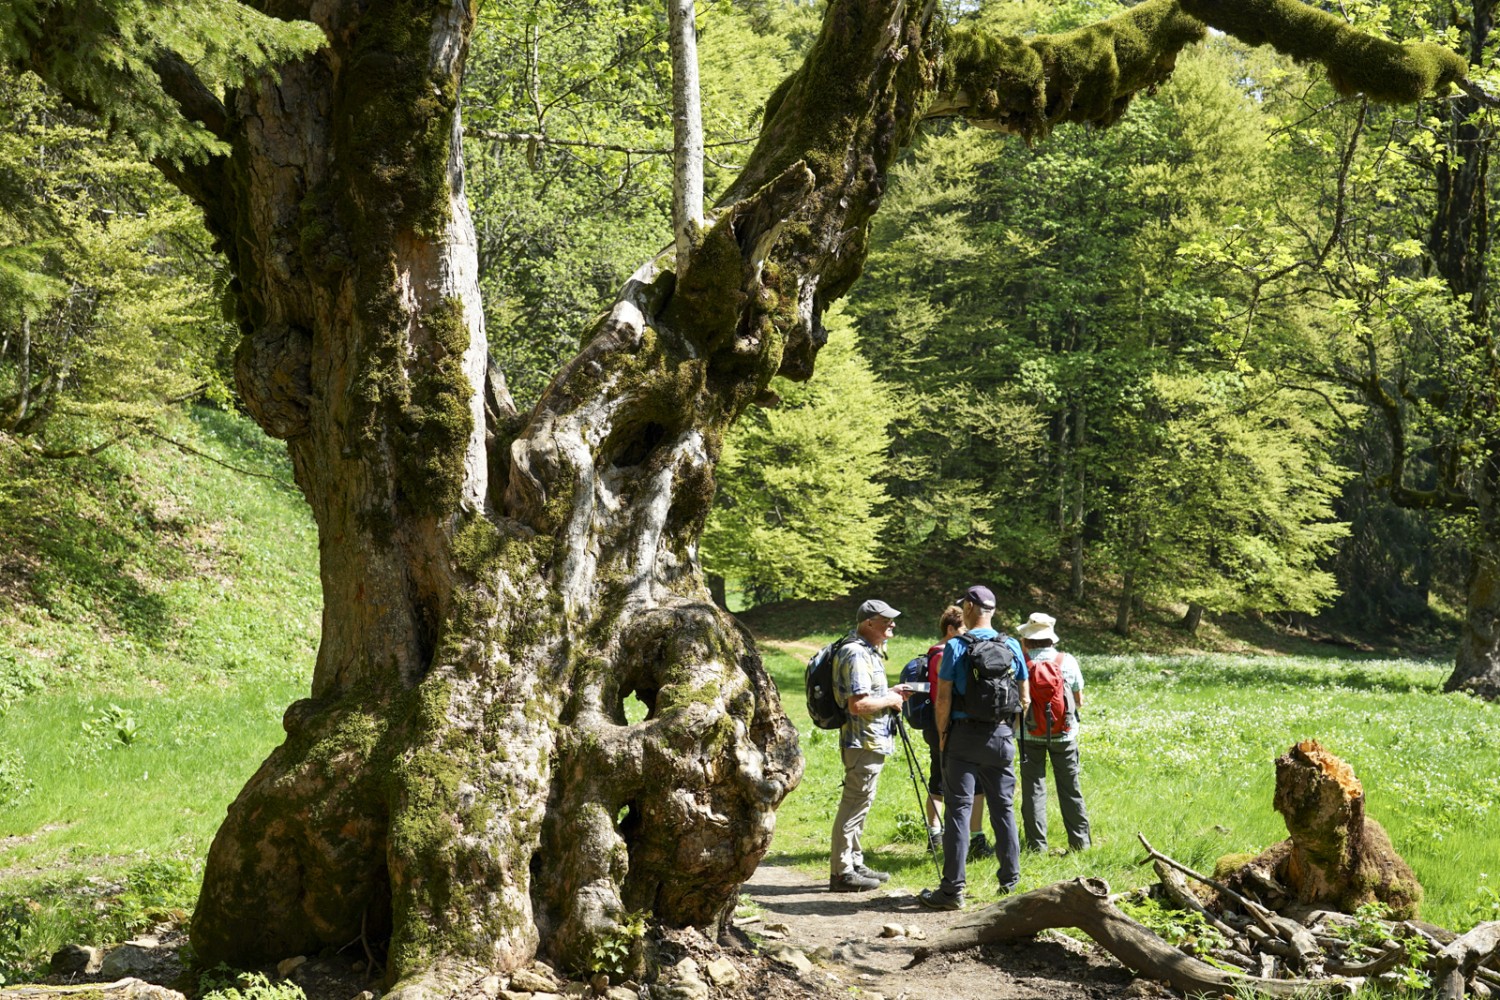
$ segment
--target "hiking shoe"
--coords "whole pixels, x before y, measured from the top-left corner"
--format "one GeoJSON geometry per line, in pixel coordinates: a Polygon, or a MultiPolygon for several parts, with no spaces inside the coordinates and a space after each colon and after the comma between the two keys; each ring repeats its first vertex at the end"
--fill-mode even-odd
{"type": "Polygon", "coordinates": [[[1001,884],[998,888],[998,894],[1004,896],[1017,891],[1020,883],[1019,881],[1008,884],[1010,885],[1001,884]]]}
{"type": "Polygon", "coordinates": [[[886,883],[891,877],[890,873],[871,869],[862,864],[854,866],[854,872],[859,876],[866,879],[872,879],[879,883],[886,883]]]}
{"type": "Polygon", "coordinates": [[[956,897],[948,895],[940,890],[930,889],[923,889],[918,896],[918,900],[925,908],[942,911],[956,911],[963,908],[963,899],[961,895],[956,897]]]}
{"type": "Polygon", "coordinates": [[[928,848],[929,852],[941,857],[943,853],[943,847],[941,833],[930,833],[928,839],[928,848]]]}
{"type": "Polygon", "coordinates": [[[985,834],[981,832],[971,837],[968,850],[968,860],[983,860],[994,856],[994,851],[985,834]]]}
{"type": "Polygon", "coordinates": [[[864,876],[856,872],[848,872],[830,878],[829,887],[830,892],[866,892],[877,888],[882,884],[878,879],[864,876]]]}

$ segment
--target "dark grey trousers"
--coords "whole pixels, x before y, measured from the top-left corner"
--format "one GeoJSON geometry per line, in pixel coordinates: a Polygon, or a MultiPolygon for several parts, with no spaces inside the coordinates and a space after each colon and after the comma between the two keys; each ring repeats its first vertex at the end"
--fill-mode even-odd
{"type": "Polygon", "coordinates": [[[1080,786],[1080,758],[1076,740],[1061,742],[1029,739],[1025,740],[1025,756],[1020,767],[1023,794],[1022,811],[1027,848],[1043,852],[1047,851],[1047,766],[1050,758],[1058,796],[1058,802],[1071,849],[1085,850],[1092,844],[1090,823],[1080,786]]]}
{"type": "Polygon", "coordinates": [[[1015,746],[1010,725],[956,720],[949,734],[944,755],[944,779],[943,874],[940,891],[951,898],[961,896],[965,887],[970,814],[975,791],[982,791],[986,797],[998,866],[999,888],[1008,892],[1019,880],[1019,838],[1013,804],[1016,776],[1014,765],[1015,746]]]}

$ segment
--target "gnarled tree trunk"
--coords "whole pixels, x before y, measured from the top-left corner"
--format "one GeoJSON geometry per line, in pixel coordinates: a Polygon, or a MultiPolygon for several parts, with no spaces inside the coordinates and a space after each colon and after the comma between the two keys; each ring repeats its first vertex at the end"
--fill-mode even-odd
{"type": "MultiPolygon", "coordinates": [[[[486,355],[473,232],[463,191],[458,99],[473,10],[468,0],[263,0],[272,15],[316,20],[329,40],[321,52],[218,100],[183,60],[164,56],[154,70],[185,113],[220,135],[233,152],[197,165],[159,164],[201,206],[231,265],[243,339],[236,365],[243,402],[268,433],[285,440],[318,528],[325,617],[311,693],[285,712],[286,736],[233,803],[211,850],[191,933],[200,959],[250,964],[361,938],[388,943],[387,979],[399,997],[452,993],[493,970],[513,970],[540,952],[576,969],[637,910],[668,924],[706,924],[723,912],[770,843],[775,808],[801,777],[797,740],[749,638],[708,599],[696,557],[723,432],[778,374],[807,378],[825,338],[819,317],[857,278],[888,169],[923,115],[964,115],[988,127],[1036,136],[1058,121],[1114,122],[1134,93],[1165,80],[1178,51],[1220,15],[1242,21],[1239,4],[1148,0],[1114,19],[1064,36],[995,40],[974,29],[945,29],[931,0],[833,0],[806,64],[771,96],[756,152],[681,260],[645,263],[529,415],[518,414],[486,355]],[[630,725],[623,706],[635,696],[649,716],[630,725]]],[[[1453,74],[1437,55],[1365,44],[1339,78],[1427,89],[1453,74]]],[[[1297,19],[1257,16],[1239,29],[1291,43],[1299,56],[1316,58],[1297,19]]],[[[1347,53],[1342,25],[1326,19],[1320,43],[1347,53]]],[[[1294,0],[1262,0],[1274,15],[1312,11],[1294,0]]],[[[40,40],[33,67],[49,72],[40,40]]]]}

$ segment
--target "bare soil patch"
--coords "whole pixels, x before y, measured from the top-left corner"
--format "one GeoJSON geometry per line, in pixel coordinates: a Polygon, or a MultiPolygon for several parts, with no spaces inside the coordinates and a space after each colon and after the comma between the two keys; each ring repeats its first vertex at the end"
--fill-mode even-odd
{"type": "Polygon", "coordinates": [[[825,883],[789,866],[764,862],[743,890],[760,908],[762,921],[746,928],[753,936],[768,925],[786,925],[786,943],[812,957],[819,965],[800,979],[810,995],[838,992],[848,996],[851,987],[892,1000],[1052,1000],[1087,997],[1096,1000],[1170,995],[1150,982],[1136,980],[1128,970],[1087,941],[1049,932],[1032,940],[975,948],[959,953],[935,956],[912,968],[906,968],[923,937],[880,937],[883,925],[896,923],[929,939],[951,926],[962,914],[929,911],[904,889],[858,894],[830,893],[825,883]]]}

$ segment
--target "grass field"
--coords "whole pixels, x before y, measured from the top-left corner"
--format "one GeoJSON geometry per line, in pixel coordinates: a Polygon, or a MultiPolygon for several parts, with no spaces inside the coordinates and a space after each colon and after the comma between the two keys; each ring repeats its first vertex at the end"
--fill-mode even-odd
{"type": "MultiPolygon", "coordinates": [[[[1095,848],[1061,857],[1022,856],[1023,889],[1081,875],[1103,876],[1118,890],[1154,879],[1135,834],[1142,832],[1155,847],[1203,871],[1225,854],[1259,850],[1287,836],[1281,818],[1271,809],[1275,758],[1300,739],[1314,738],[1350,763],[1365,786],[1368,813],[1382,823],[1427,890],[1422,916],[1445,927],[1466,928],[1483,919],[1500,919],[1500,779],[1494,768],[1500,733],[1494,706],[1439,691],[1452,665],[1438,662],[1329,660],[1214,656],[1191,657],[1081,657],[1086,683],[1081,752],[1095,848]]],[[[807,774],[779,812],[774,851],[803,866],[815,877],[826,877],[830,824],[843,780],[835,733],[816,730],[807,722],[800,689],[804,655],[767,650],[766,660],[784,695],[784,706],[802,733],[807,774]]],[[[922,842],[902,839],[903,831],[914,831],[920,803],[902,756],[889,759],[864,836],[868,863],[893,872],[895,885],[917,888],[936,884],[936,875],[922,842]]],[[[982,902],[995,898],[995,861],[983,861],[970,870],[970,898],[982,902]]],[[[889,674],[927,644],[906,640],[892,643],[889,674]]],[[[1060,834],[1061,824],[1052,795],[1049,799],[1049,830],[1060,834]]]]}
{"type": "Polygon", "coordinates": [[[28,976],[65,940],[92,943],[121,939],[160,916],[184,914],[196,897],[203,855],[227,805],[282,734],[280,721],[285,705],[306,693],[315,652],[320,609],[315,533],[304,501],[283,483],[290,478],[284,451],[240,416],[203,407],[167,430],[182,447],[143,438],[112,449],[90,462],[28,462],[23,455],[0,451],[0,978],[28,976]]]}

